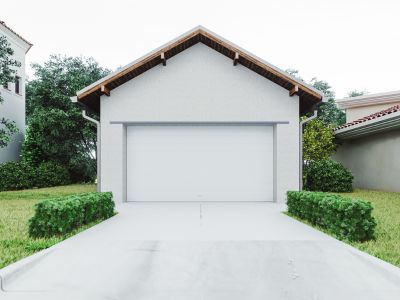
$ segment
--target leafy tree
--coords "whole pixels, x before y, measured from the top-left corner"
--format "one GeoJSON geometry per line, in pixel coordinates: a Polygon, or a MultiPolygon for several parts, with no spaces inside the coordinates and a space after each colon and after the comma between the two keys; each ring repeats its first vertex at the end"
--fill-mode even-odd
{"type": "Polygon", "coordinates": [[[286,69],[285,72],[294,77],[304,82],[303,78],[301,76],[300,78],[299,70],[290,68],[288,69],[286,69]]]}
{"type": "Polygon", "coordinates": [[[341,125],[346,122],[346,118],[345,113],[338,108],[335,101],[335,93],[331,89],[331,87],[326,81],[320,80],[314,77],[310,83],[313,87],[322,92],[323,92],[324,96],[327,101],[322,103],[318,106],[318,119],[322,121],[326,125],[333,125],[334,128],[341,125]]]}
{"type": "MultiPolygon", "coordinates": [[[[12,58],[14,51],[11,47],[5,36],[0,36],[0,85],[3,86],[9,82],[12,82],[15,78],[15,74],[16,72],[15,67],[20,67],[21,63],[12,58]]],[[[0,117],[0,148],[6,147],[11,141],[14,134],[18,132],[18,128],[16,127],[15,122],[5,118],[6,117],[0,117]]],[[[4,100],[0,94],[0,106],[4,100]]]]}
{"type": "Polygon", "coordinates": [[[326,125],[323,121],[316,118],[305,124],[305,127],[303,135],[303,157],[306,162],[312,161],[316,161],[320,160],[329,159],[330,157],[336,149],[337,146],[334,141],[333,126],[331,125],[326,125]]]}
{"type": "MultiPolygon", "coordinates": [[[[319,80],[315,77],[308,83],[315,88],[323,93],[325,98],[328,102],[321,103],[318,107],[318,119],[322,120],[326,125],[331,124],[335,127],[345,123],[346,121],[345,113],[338,108],[335,102],[335,93],[331,90],[331,86],[325,81],[319,80]]],[[[304,82],[305,82],[300,75],[298,70],[289,68],[289,69],[284,70],[289,74],[294,77],[304,82]]]]}
{"type": "MultiPolygon", "coordinates": [[[[323,92],[324,96],[327,101],[319,104],[318,109],[318,119],[322,120],[326,125],[331,124],[335,127],[345,123],[346,121],[345,113],[338,108],[335,102],[335,93],[331,90],[331,86],[325,81],[319,80],[315,77],[308,83],[319,91],[323,92]]],[[[304,82],[305,82],[299,74],[298,70],[289,68],[289,69],[284,70],[289,74],[294,77],[304,82]]]]}
{"type": "Polygon", "coordinates": [[[362,96],[368,94],[368,91],[364,90],[353,90],[349,92],[348,93],[348,97],[353,97],[362,96]]]}
{"type": "Polygon", "coordinates": [[[27,110],[28,124],[26,138],[23,147],[23,159],[32,165],[38,165],[43,162],[52,161],[66,166],[74,182],[89,180],[94,177],[96,170],[95,154],[96,146],[96,129],[94,124],[85,120],[81,114],[81,109],[78,105],[71,102],[70,96],[75,95],[77,91],[108,74],[110,70],[100,67],[94,59],[90,58],[57,56],[53,55],[43,65],[33,64],[32,66],[35,71],[35,79],[29,82],[27,86],[27,110]]]}

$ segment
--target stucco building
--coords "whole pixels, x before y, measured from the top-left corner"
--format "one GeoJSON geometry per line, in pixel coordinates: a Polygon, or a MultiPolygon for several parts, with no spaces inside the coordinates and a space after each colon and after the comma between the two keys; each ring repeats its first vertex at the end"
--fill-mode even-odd
{"type": "Polygon", "coordinates": [[[333,158],[345,165],[354,174],[354,187],[359,188],[382,190],[400,192],[399,176],[400,170],[400,91],[375,94],[343,99],[337,101],[339,107],[346,110],[347,123],[335,129],[335,134],[341,144],[333,158]]]}
{"type": "Polygon", "coordinates": [[[25,82],[26,78],[25,69],[25,55],[33,45],[23,38],[2,21],[0,21],[0,36],[5,36],[14,51],[13,58],[21,63],[20,67],[16,69],[16,77],[14,82],[10,82],[0,87],[0,92],[4,102],[0,106],[0,118],[5,118],[14,121],[19,130],[19,133],[15,134],[10,144],[4,148],[0,148],[0,163],[18,160],[20,156],[21,145],[23,141],[25,132],[25,82]]]}
{"type": "Polygon", "coordinates": [[[287,190],[299,190],[299,116],[312,109],[324,98],[319,91],[201,26],[194,29],[78,92],[73,99],[100,116],[98,123],[99,161],[99,185],[101,191],[112,191],[117,202],[137,201],[285,201],[287,190]]]}

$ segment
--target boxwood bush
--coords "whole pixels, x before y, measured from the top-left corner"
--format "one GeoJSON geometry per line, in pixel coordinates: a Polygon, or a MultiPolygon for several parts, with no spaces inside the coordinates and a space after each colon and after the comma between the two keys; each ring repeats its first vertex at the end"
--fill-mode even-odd
{"type": "Polygon", "coordinates": [[[360,200],[356,200],[338,195],[320,192],[294,191],[289,191],[287,194],[288,213],[301,219],[306,220],[327,230],[339,238],[354,241],[364,241],[373,238],[376,222],[374,218],[371,214],[373,209],[371,203],[360,200]]]}
{"type": "Polygon", "coordinates": [[[344,166],[337,162],[329,159],[326,160],[312,161],[304,168],[304,189],[311,191],[336,192],[351,192],[352,188],[353,176],[350,171],[345,168],[344,166]]]}
{"type": "Polygon", "coordinates": [[[36,169],[36,173],[35,186],[40,188],[41,187],[49,187],[54,186],[65,185],[70,183],[70,178],[69,173],[65,167],[53,162],[45,162],[40,164],[38,168],[36,169]]]}
{"type": "Polygon", "coordinates": [[[17,162],[8,162],[0,165],[0,191],[15,190],[27,189],[37,187],[47,187],[61,185],[65,185],[70,183],[70,177],[68,172],[65,167],[53,162],[45,162],[36,167],[22,161],[17,162]]]}
{"type": "Polygon", "coordinates": [[[30,165],[23,162],[8,162],[0,165],[0,191],[14,190],[18,190],[25,189],[33,187],[33,181],[36,179],[33,175],[35,171],[30,165]]]}
{"type": "Polygon", "coordinates": [[[48,199],[38,203],[35,206],[35,214],[29,221],[29,235],[34,238],[43,237],[47,237],[64,234],[69,232],[76,228],[94,221],[106,219],[110,217],[114,214],[114,205],[111,192],[106,192],[100,193],[96,192],[80,194],[58,198],[48,199]]]}

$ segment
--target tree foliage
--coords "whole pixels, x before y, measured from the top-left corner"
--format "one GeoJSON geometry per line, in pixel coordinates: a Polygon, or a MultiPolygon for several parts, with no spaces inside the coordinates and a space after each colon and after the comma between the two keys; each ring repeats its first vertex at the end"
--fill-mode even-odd
{"type": "Polygon", "coordinates": [[[330,159],[324,159],[322,160],[311,161],[305,168],[304,171],[305,179],[304,184],[304,188],[311,191],[334,192],[352,192],[353,174],[340,163],[330,159]]]}
{"type": "MultiPolygon", "coordinates": [[[[318,119],[322,121],[326,125],[332,124],[335,128],[336,127],[345,123],[346,121],[345,113],[338,108],[335,101],[335,94],[331,87],[327,82],[323,80],[319,80],[315,77],[308,83],[312,86],[323,93],[326,100],[326,102],[322,103],[318,106],[318,119]]],[[[287,73],[301,81],[305,82],[303,78],[300,75],[298,70],[294,69],[286,69],[287,73]]]]}
{"type": "MultiPolygon", "coordinates": [[[[0,36],[0,85],[3,86],[9,82],[14,81],[16,72],[16,68],[21,66],[20,62],[12,58],[14,51],[11,47],[5,36],[0,36]]],[[[0,117],[0,148],[6,147],[11,141],[14,134],[18,132],[18,128],[16,127],[15,122],[4,117],[0,117]]],[[[4,100],[0,92],[0,106],[4,100]]]]}
{"type": "Polygon", "coordinates": [[[77,91],[107,75],[110,71],[99,66],[97,62],[90,58],[56,56],[52,55],[49,60],[42,65],[36,64],[31,65],[35,71],[35,79],[29,82],[27,86],[27,110],[28,124],[26,138],[23,147],[23,158],[29,163],[35,165],[48,161],[52,161],[66,166],[71,175],[71,179],[76,182],[92,179],[96,172],[95,152],[96,148],[96,129],[94,124],[85,120],[81,114],[81,108],[71,102],[70,97],[75,95],[77,91]]]}
{"type": "Polygon", "coordinates": [[[344,112],[337,107],[335,100],[335,94],[332,90],[330,85],[325,81],[314,78],[311,81],[311,85],[319,91],[323,92],[324,96],[327,101],[322,103],[318,107],[318,119],[322,121],[326,125],[333,125],[334,128],[341,125],[346,122],[346,117],[344,112]]]}
{"type": "Polygon", "coordinates": [[[355,97],[362,96],[368,94],[368,91],[366,90],[353,90],[349,92],[348,93],[348,97],[355,97]]]}
{"type": "Polygon", "coordinates": [[[316,161],[320,160],[329,159],[337,147],[334,141],[333,126],[331,125],[326,125],[322,120],[314,119],[309,122],[305,124],[305,127],[303,135],[303,156],[305,161],[316,161]]]}

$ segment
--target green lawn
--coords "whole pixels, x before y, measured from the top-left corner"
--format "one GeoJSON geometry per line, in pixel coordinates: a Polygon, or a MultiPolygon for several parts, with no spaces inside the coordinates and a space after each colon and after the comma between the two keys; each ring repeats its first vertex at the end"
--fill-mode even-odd
{"type": "Polygon", "coordinates": [[[350,243],[355,247],[390,263],[400,267],[400,193],[387,192],[367,190],[356,190],[351,193],[343,193],[342,195],[365,200],[371,202],[374,208],[373,215],[376,219],[377,225],[375,232],[375,239],[365,242],[350,243]]]}
{"type": "MultiPolygon", "coordinates": [[[[371,202],[373,206],[373,216],[375,217],[377,224],[375,231],[375,238],[369,241],[363,242],[347,242],[353,246],[361,250],[399,267],[400,267],[400,193],[357,189],[351,193],[338,193],[338,194],[355,199],[360,199],[371,202]]],[[[292,217],[300,221],[316,228],[328,234],[333,235],[319,226],[314,226],[309,222],[288,214],[292,217]]]]}
{"type": "Polygon", "coordinates": [[[49,247],[95,224],[89,224],[67,235],[51,238],[33,239],[28,236],[28,221],[34,213],[33,207],[35,203],[47,198],[57,197],[86,192],[92,192],[96,190],[96,186],[92,184],[81,184],[77,185],[72,185],[48,188],[26,190],[20,191],[4,192],[0,192],[0,268],[1,268],[33,253],[49,247]]]}

